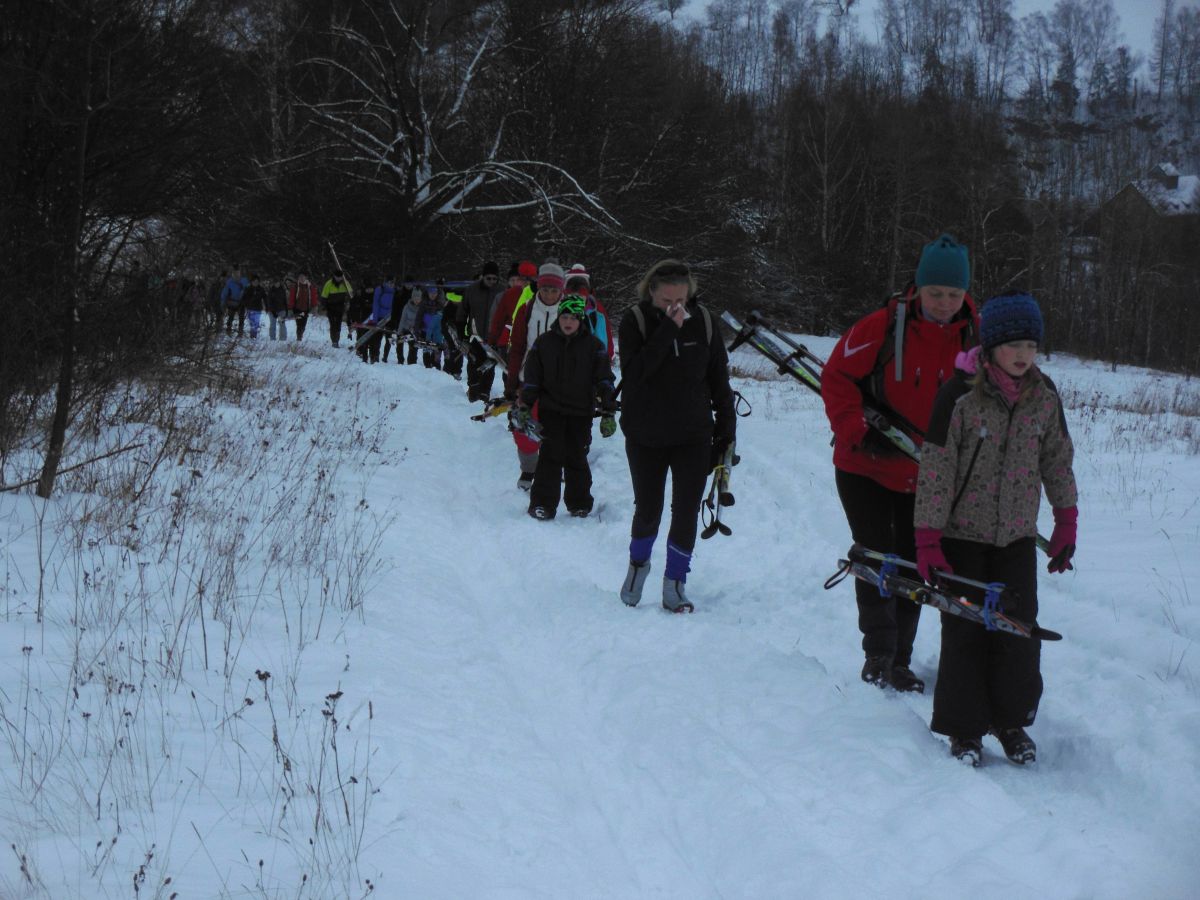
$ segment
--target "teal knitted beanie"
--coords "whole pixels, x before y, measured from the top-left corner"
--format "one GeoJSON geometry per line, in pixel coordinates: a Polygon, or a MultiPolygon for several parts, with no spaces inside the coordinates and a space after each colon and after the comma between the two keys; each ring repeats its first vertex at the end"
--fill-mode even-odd
{"type": "Polygon", "coordinates": [[[970,279],[970,268],[967,247],[958,243],[951,235],[943,234],[935,240],[924,247],[916,272],[915,283],[918,288],[930,285],[939,285],[967,290],[970,279]]]}

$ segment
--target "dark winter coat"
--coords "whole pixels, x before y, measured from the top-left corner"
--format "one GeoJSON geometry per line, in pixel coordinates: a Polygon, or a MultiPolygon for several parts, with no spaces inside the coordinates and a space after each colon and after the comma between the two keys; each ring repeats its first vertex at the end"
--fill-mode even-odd
{"type": "Polygon", "coordinates": [[[1075,507],[1078,495],[1073,472],[1073,448],[1059,396],[1051,381],[1034,368],[1025,377],[1030,379],[1012,408],[989,379],[975,387],[961,371],[938,394],[922,452],[914,518],[915,526],[943,529],[945,536],[1004,547],[1021,538],[1035,537],[1042,485],[1053,508],[1075,507]]]}
{"type": "Polygon", "coordinates": [[[628,439],[644,446],[661,447],[710,442],[715,438],[733,441],[736,426],[728,370],[727,354],[715,319],[710,338],[698,303],[692,299],[686,308],[691,316],[678,326],[648,300],[639,304],[647,328],[644,337],[632,309],[623,316],[618,331],[623,387],[621,428],[628,439]]]}
{"type": "Polygon", "coordinates": [[[539,402],[539,408],[567,415],[592,417],[597,398],[603,407],[611,404],[614,390],[613,374],[601,342],[582,326],[571,337],[563,334],[556,321],[550,331],[544,333],[535,341],[526,358],[520,394],[523,402],[529,406],[539,402]]]}
{"type": "MultiPolygon", "coordinates": [[[[886,306],[857,321],[838,341],[823,369],[821,383],[823,400],[834,436],[834,466],[840,470],[868,477],[890,490],[912,494],[916,490],[917,463],[889,447],[864,443],[867,430],[863,412],[864,395],[880,354],[894,347],[894,330],[888,326],[896,320],[897,298],[893,298],[886,306]]],[[[922,433],[927,428],[937,390],[953,377],[956,354],[977,343],[978,317],[974,302],[968,295],[959,314],[949,324],[942,325],[922,317],[915,289],[908,292],[903,342],[901,380],[896,381],[896,356],[887,361],[880,375],[883,396],[873,398],[884,413],[895,412],[922,433]]]]}
{"type": "Polygon", "coordinates": [[[286,289],[281,285],[275,285],[267,290],[267,309],[271,314],[276,315],[285,314],[288,309],[288,297],[286,289]]]}
{"type": "Polygon", "coordinates": [[[257,311],[261,312],[265,309],[266,303],[266,291],[259,283],[255,283],[246,288],[242,296],[242,306],[248,311],[257,311]]]}
{"type": "Polygon", "coordinates": [[[345,312],[350,323],[361,324],[370,316],[372,309],[372,296],[367,293],[357,293],[347,301],[345,312]]]}
{"type": "Polygon", "coordinates": [[[482,339],[486,339],[490,325],[490,314],[497,297],[504,289],[499,285],[489,286],[478,280],[462,291],[463,298],[458,310],[460,330],[469,326],[469,335],[477,335],[482,339]]]}

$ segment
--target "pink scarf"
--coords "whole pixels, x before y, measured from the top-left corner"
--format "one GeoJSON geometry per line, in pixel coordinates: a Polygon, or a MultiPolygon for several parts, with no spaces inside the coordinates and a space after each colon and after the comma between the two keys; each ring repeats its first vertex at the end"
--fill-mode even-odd
{"type": "Polygon", "coordinates": [[[1010,408],[1014,408],[1019,398],[1024,382],[1024,376],[1017,378],[1009,375],[997,366],[985,362],[985,369],[990,380],[998,389],[1010,408]]]}

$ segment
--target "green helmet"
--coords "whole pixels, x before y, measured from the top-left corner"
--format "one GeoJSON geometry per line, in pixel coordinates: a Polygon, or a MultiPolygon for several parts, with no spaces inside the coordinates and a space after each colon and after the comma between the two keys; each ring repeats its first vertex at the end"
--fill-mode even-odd
{"type": "Polygon", "coordinates": [[[571,315],[577,318],[582,318],[586,308],[586,300],[583,296],[576,294],[570,294],[563,297],[557,308],[557,316],[571,315]]]}

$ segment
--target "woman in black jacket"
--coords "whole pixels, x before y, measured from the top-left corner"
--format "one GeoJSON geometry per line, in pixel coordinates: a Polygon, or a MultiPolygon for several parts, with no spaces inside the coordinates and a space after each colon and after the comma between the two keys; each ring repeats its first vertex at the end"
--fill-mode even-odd
{"type": "Polygon", "coordinates": [[[695,301],[696,284],[686,263],[667,258],[650,267],[638,287],[640,302],[623,317],[618,334],[624,394],[621,419],[635,497],[628,570],[620,595],[629,607],[639,603],[664,505],[665,483],[668,470],[672,477],[672,499],[662,603],[671,612],[691,612],[694,608],[683,590],[696,537],[698,515],[707,477],[714,461],[735,438],[735,420],[725,347],[709,312],[695,301]]]}

